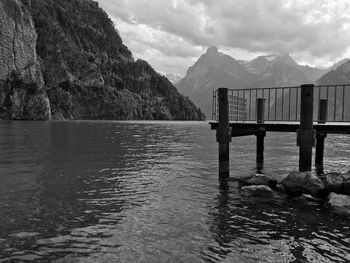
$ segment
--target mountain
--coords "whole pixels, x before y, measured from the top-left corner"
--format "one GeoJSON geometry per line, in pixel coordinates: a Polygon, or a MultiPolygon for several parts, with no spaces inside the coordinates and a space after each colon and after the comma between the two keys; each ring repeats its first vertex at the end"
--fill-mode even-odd
{"type": "MultiPolygon", "coordinates": [[[[334,64],[331,68],[322,70],[326,72],[322,77],[314,82],[313,83],[320,85],[324,85],[345,84],[350,83],[350,62],[346,59],[334,64]],[[336,68],[336,70],[329,70],[333,68],[336,68]]],[[[278,118],[282,118],[282,116],[285,121],[291,115],[294,119],[296,115],[296,98],[297,94],[294,90],[290,95],[288,90],[286,90],[283,100],[285,102],[289,102],[289,100],[292,102],[290,108],[288,103],[284,103],[282,109],[282,97],[278,98],[276,104],[277,106],[278,118]]],[[[328,103],[329,113],[329,119],[334,119],[334,89],[331,88],[329,91],[329,99],[328,103]]],[[[342,97],[338,94],[336,98],[336,103],[340,106],[336,108],[337,118],[341,117],[342,105],[342,97]]],[[[345,103],[344,113],[346,118],[350,117],[350,103],[345,103]]],[[[318,103],[316,100],[314,103],[314,118],[317,118],[318,107],[318,103]]],[[[315,98],[317,98],[319,93],[319,89],[315,89],[315,98]]],[[[270,109],[273,113],[275,104],[272,104],[270,109]]],[[[348,91],[344,91],[345,97],[350,95],[348,91]]],[[[303,66],[304,68],[315,69],[307,66],[303,66]]]]}
{"type": "Polygon", "coordinates": [[[212,107],[212,97],[213,91],[220,87],[237,88],[244,88],[255,80],[255,75],[250,72],[242,65],[237,61],[231,57],[220,52],[215,46],[208,48],[208,49],[195,63],[195,64],[188,69],[186,75],[177,85],[178,90],[185,95],[190,97],[203,111],[209,118],[211,117],[212,107]]]}
{"type": "Polygon", "coordinates": [[[256,81],[249,86],[250,88],[269,87],[295,86],[301,84],[311,82],[300,69],[298,64],[287,54],[279,54],[281,55],[276,55],[260,56],[248,63],[247,66],[253,69],[256,73],[257,77],[256,81]]]}
{"type": "Polygon", "coordinates": [[[345,58],[337,62],[332,66],[329,68],[328,67],[328,72],[333,70],[337,70],[339,66],[343,65],[344,64],[350,60],[347,58],[345,58]]]}
{"type": "Polygon", "coordinates": [[[333,67],[337,69],[330,71],[319,79],[316,84],[323,85],[346,84],[350,83],[350,60],[346,60],[348,61],[344,63],[336,63],[339,65],[341,66],[333,67]]]}
{"type": "MultiPolygon", "coordinates": [[[[31,32],[26,35],[16,31],[13,35],[24,38],[22,42],[30,38],[32,42],[23,48],[19,43],[19,51],[30,55],[28,63],[11,66],[6,74],[2,73],[1,80],[5,85],[0,83],[0,100],[1,118],[36,119],[32,114],[27,114],[31,109],[28,104],[36,106],[35,112],[44,107],[50,114],[36,113],[42,119],[49,119],[51,114],[53,118],[66,119],[182,119],[198,120],[204,118],[203,114],[189,99],[178,93],[176,89],[167,79],[156,72],[146,61],[140,60],[135,61],[129,49],[124,45],[120,36],[114,25],[105,12],[99,7],[97,2],[90,0],[21,0],[0,0],[0,10],[4,10],[0,15],[2,21],[10,17],[12,22],[8,24],[9,29],[3,35],[8,39],[0,38],[1,45],[11,40],[11,32],[16,29],[31,32]],[[29,83],[34,88],[20,87],[16,84],[5,84],[19,81],[28,84],[23,76],[23,69],[30,73],[37,72],[36,79],[29,83]],[[17,104],[26,106],[20,106],[22,113],[13,115],[13,109],[17,104]],[[15,85],[20,92],[11,91],[15,85]],[[29,98],[29,103],[27,96],[34,94],[35,99],[29,98]],[[17,26],[20,21],[24,26],[17,26]],[[14,5],[17,11],[12,12],[14,5]],[[14,98],[13,94],[21,94],[14,98]],[[44,101],[49,102],[47,106],[44,101]]],[[[6,68],[9,63],[5,62],[0,68],[6,68]]],[[[19,53],[14,53],[15,61],[19,53]]]]}
{"type": "MultiPolygon", "coordinates": [[[[328,113],[329,119],[333,120],[334,110],[334,103],[336,103],[336,114],[339,119],[344,113],[344,118],[346,121],[350,121],[350,105],[349,101],[350,95],[350,91],[348,86],[344,87],[339,87],[337,90],[337,94],[336,99],[334,99],[335,95],[334,88],[331,87],[329,88],[328,109],[330,109],[328,113]],[[344,100],[344,110],[342,107],[344,100]],[[343,97],[344,94],[344,99],[343,97]]],[[[329,71],[329,72],[320,78],[317,82],[318,85],[335,85],[350,84],[350,60],[345,61],[347,62],[341,64],[334,70],[329,71]]]]}
{"type": "Polygon", "coordinates": [[[324,69],[316,67],[312,67],[307,65],[298,65],[298,69],[306,76],[310,83],[314,83],[317,80],[322,76],[328,72],[328,69],[324,69]]]}
{"type": "Polygon", "coordinates": [[[169,74],[167,74],[166,77],[172,84],[176,86],[176,85],[182,78],[183,77],[177,74],[171,73],[169,74]]]}
{"type": "Polygon", "coordinates": [[[287,54],[280,54],[274,55],[260,56],[250,62],[246,63],[245,65],[247,69],[254,73],[264,76],[272,74],[273,75],[271,78],[277,78],[275,81],[264,81],[278,86],[288,84],[293,85],[296,83],[300,83],[300,81],[307,83],[312,83],[314,82],[327,72],[327,70],[309,66],[305,65],[301,65],[297,64],[291,56],[287,54]],[[281,77],[276,77],[273,68],[277,69],[281,66],[294,73],[286,74],[282,74],[282,72],[286,73],[286,70],[280,70],[281,77]],[[292,80],[293,77],[297,77],[298,79],[292,80]],[[289,77],[286,75],[290,75],[289,77]]]}

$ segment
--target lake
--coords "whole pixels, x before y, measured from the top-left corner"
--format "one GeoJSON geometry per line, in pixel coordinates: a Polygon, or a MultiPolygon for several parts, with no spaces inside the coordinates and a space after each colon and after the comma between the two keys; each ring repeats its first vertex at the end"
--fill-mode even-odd
{"type": "MultiPolygon", "coordinates": [[[[215,138],[215,131],[211,131],[207,122],[127,122],[107,121],[43,122],[16,122],[0,121],[0,262],[195,262],[350,262],[350,227],[349,220],[330,214],[319,206],[304,207],[290,202],[263,202],[247,200],[241,197],[236,183],[230,183],[228,188],[220,187],[218,179],[218,148],[215,138]]],[[[265,142],[265,159],[264,172],[278,179],[283,175],[298,168],[298,151],[295,134],[268,133],[265,142]]],[[[255,153],[255,136],[233,138],[231,145],[231,176],[238,177],[256,174],[255,153]]],[[[330,135],[326,138],[325,151],[325,171],[350,171],[350,136],[330,135]]]]}

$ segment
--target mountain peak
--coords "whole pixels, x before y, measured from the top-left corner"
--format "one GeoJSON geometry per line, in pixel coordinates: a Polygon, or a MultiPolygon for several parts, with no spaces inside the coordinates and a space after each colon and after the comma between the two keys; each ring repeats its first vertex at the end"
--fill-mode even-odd
{"type": "Polygon", "coordinates": [[[212,46],[208,48],[206,52],[208,54],[217,54],[218,52],[218,50],[216,46],[212,46]]]}

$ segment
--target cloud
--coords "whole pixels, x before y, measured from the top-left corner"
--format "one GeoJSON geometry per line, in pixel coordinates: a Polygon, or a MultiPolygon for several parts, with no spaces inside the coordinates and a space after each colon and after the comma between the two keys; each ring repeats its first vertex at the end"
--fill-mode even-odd
{"type": "MultiPolygon", "coordinates": [[[[339,59],[349,54],[350,38],[350,4],[345,0],[291,0],[287,1],[275,0],[176,0],[98,0],[100,4],[114,20],[118,29],[127,45],[130,45],[131,50],[141,56],[146,55],[145,59],[161,62],[161,58],[179,63],[183,66],[191,62],[203,52],[202,47],[214,45],[226,50],[230,50],[237,54],[241,49],[242,54],[271,53],[289,53],[299,58],[303,55],[306,61],[312,64],[316,62],[339,59]],[[151,53],[160,57],[151,59],[151,53]]],[[[164,66],[163,71],[168,70],[170,66],[164,66]]],[[[176,72],[184,72],[184,68],[176,72]]],[[[162,64],[169,64],[167,60],[162,64]]],[[[159,68],[163,67],[159,65],[154,65],[159,68]]]]}

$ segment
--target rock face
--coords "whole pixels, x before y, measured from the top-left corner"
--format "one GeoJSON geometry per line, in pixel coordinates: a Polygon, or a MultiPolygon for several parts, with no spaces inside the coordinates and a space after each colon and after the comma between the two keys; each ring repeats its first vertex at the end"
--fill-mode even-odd
{"type": "Polygon", "coordinates": [[[318,176],[310,172],[291,172],[282,182],[283,186],[285,187],[287,191],[293,194],[298,195],[305,193],[306,194],[310,194],[314,196],[317,196],[324,188],[324,184],[318,176]]]}
{"type": "Polygon", "coordinates": [[[36,53],[36,42],[37,36],[30,13],[26,9],[18,0],[0,0],[0,97],[0,118],[5,119],[24,119],[45,120],[50,118],[50,107],[48,98],[44,89],[44,84],[36,53]]]}
{"type": "Polygon", "coordinates": [[[342,195],[334,193],[330,193],[329,198],[328,196],[327,204],[335,213],[347,216],[350,216],[350,196],[346,195],[342,195]]]}

